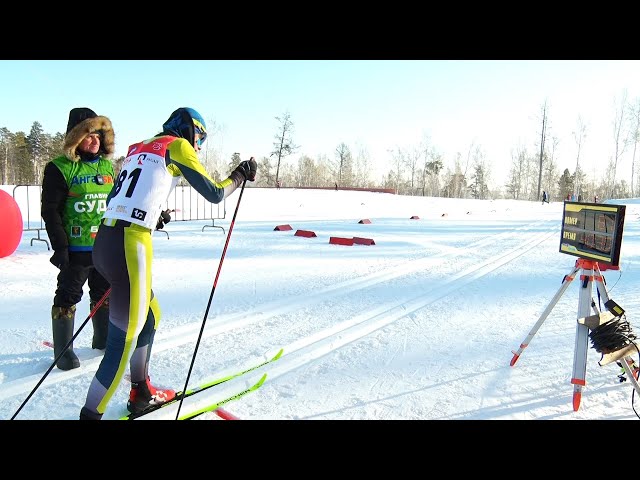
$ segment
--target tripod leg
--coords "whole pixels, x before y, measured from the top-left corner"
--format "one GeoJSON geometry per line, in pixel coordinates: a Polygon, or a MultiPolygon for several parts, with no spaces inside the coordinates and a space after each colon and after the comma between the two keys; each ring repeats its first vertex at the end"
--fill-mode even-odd
{"type": "Polygon", "coordinates": [[[630,357],[624,357],[621,361],[623,368],[625,371],[629,380],[630,380],[637,393],[640,395],[640,385],[638,382],[636,371],[635,373],[630,363],[630,357]]]}
{"type": "Polygon", "coordinates": [[[514,366],[517,361],[524,350],[530,343],[537,332],[568,287],[574,279],[576,274],[580,268],[576,266],[569,275],[566,275],[560,288],[556,293],[535,324],[528,334],[524,341],[520,345],[517,351],[511,351],[514,355],[510,363],[510,366],[514,366]]]}
{"type": "MultiPolygon", "coordinates": [[[[578,410],[580,406],[582,393],[582,389],[586,384],[586,371],[588,347],[588,340],[589,328],[584,324],[578,322],[576,326],[576,336],[574,354],[573,374],[570,382],[574,385],[573,398],[573,407],[574,411],[578,410]]],[[[589,316],[591,310],[593,274],[591,268],[585,269],[583,268],[581,277],[582,283],[579,296],[578,318],[589,316]]]]}

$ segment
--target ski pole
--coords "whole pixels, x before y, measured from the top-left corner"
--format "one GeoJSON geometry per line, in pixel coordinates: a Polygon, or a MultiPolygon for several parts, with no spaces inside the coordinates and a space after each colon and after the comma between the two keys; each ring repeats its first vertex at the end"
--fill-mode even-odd
{"type": "Polygon", "coordinates": [[[74,341],[84,327],[106,300],[111,292],[111,288],[110,287],[96,304],[87,317],[80,326],[76,332],[62,350],[56,357],[43,376],[29,394],[10,419],[13,420],[30,399],[52,370],[58,361],[74,341]]]}
{"type": "MultiPolygon", "coordinates": [[[[201,340],[211,304],[221,270],[223,262],[237,215],[240,203],[244,190],[246,182],[246,178],[242,185],[237,203],[229,228],[229,230],[221,256],[218,268],[207,305],[201,327],[195,347],[191,362],[183,389],[182,388],[183,393],[187,391],[188,382],[194,365],[199,345],[201,340]]],[[[180,399],[176,415],[176,420],[179,420],[180,411],[184,397],[183,395],[180,399]]]]}

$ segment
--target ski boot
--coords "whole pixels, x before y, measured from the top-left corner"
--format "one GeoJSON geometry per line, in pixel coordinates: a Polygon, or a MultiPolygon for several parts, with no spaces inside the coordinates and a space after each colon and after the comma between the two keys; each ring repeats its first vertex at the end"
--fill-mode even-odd
{"type": "Polygon", "coordinates": [[[155,408],[174,399],[176,395],[175,390],[163,388],[155,387],[150,383],[150,379],[148,376],[144,382],[132,382],[130,394],[127,406],[128,411],[134,414],[138,414],[150,409],[155,408]]]}

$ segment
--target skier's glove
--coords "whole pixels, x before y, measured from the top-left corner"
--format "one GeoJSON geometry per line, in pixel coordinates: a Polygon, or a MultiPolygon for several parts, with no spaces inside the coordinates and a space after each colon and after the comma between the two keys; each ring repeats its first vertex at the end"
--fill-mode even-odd
{"type": "Polygon", "coordinates": [[[171,210],[166,210],[161,212],[156,226],[156,230],[161,230],[164,226],[166,224],[170,222],[171,218],[170,214],[171,210]]]}
{"type": "Polygon", "coordinates": [[[252,182],[255,181],[257,170],[257,163],[253,156],[248,160],[243,161],[236,167],[235,171],[242,174],[245,179],[252,182]]]}

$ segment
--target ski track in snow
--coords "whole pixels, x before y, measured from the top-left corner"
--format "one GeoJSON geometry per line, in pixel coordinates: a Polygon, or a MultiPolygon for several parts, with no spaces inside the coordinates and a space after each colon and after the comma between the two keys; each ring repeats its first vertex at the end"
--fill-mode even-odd
{"type": "MultiPolygon", "coordinates": [[[[284,348],[284,355],[277,362],[258,369],[249,374],[184,400],[183,413],[223,398],[254,382],[267,370],[270,380],[286,374],[370,334],[433,303],[519,257],[552,237],[557,236],[560,229],[556,221],[539,221],[504,232],[487,236],[471,244],[458,247],[422,242],[420,246],[440,249],[440,254],[429,254],[377,272],[304,293],[294,298],[286,298],[262,304],[258,309],[220,316],[215,326],[205,332],[202,338],[207,338],[268,320],[327,300],[348,302],[354,292],[383,284],[387,281],[419,272],[428,272],[454,257],[463,264],[457,256],[470,250],[478,253],[458,272],[438,281],[437,286],[431,286],[426,294],[408,296],[367,309],[342,322],[265,353],[264,359],[271,357],[279,348],[284,348]],[[483,246],[492,245],[499,241],[504,248],[500,254],[482,260],[483,246]],[[530,231],[536,232],[522,241],[523,235],[530,231]]],[[[200,324],[189,324],[160,332],[154,344],[154,354],[194,344],[193,339],[200,328],[200,324]]],[[[81,367],[70,371],[52,370],[42,384],[48,386],[80,376],[93,374],[101,361],[102,352],[92,352],[88,357],[81,357],[81,367]]],[[[46,368],[41,374],[28,376],[0,385],[0,400],[18,396],[26,397],[41,380],[46,368]]],[[[144,418],[155,419],[175,417],[176,408],[166,408],[144,418]]],[[[215,377],[221,377],[243,369],[261,360],[252,359],[228,372],[219,372],[215,377]]],[[[118,418],[110,407],[104,418],[118,418]]]]}

